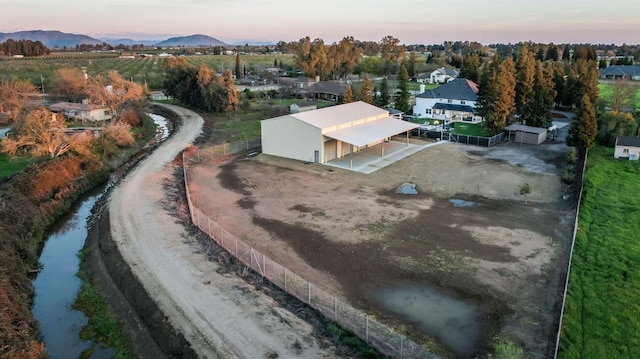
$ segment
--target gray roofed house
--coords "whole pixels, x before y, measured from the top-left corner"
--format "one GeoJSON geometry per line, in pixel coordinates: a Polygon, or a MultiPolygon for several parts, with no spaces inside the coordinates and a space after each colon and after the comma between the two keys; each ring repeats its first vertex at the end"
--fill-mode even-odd
{"type": "Polygon", "coordinates": [[[344,83],[336,81],[321,81],[311,84],[307,89],[308,93],[315,99],[323,99],[331,101],[337,102],[341,96],[343,96],[348,86],[344,83]]]}
{"type": "MultiPolygon", "coordinates": [[[[413,115],[419,118],[425,118],[437,120],[452,121],[480,122],[482,118],[474,115],[477,100],[478,86],[473,81],[461,78],[457,78],[434,89],[424,91],[416,96],[416,104],[413,108],[413,115]]],[[[425,87],[421,86],[422,90],[425,87]]]]}
{"type": "Polygon", "coordinates": [[[604,79],[621,80],[640,80],[640,65],[613,65],[601,70],[600,73],[600,78],[604,79]]]}
{"type": "Polygon", "coordinates": [[[441,67],[431,72],[429,79],[429,83],[434,84],[440,83],[442,84],[451,81],[458,77],[459,71],[453,68],[441,67]]]}
{"type": "Polygon", "coordinates": [[[624,136],[617,136],[615,146],[614,154],[614,158],[628,158],[631,160],[638,160],[640,156],[640,137],[624,136]]]}

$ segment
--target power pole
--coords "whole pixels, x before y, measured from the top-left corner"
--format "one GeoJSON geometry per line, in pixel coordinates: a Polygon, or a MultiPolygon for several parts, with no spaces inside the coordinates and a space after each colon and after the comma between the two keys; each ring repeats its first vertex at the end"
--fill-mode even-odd
{"type": "Polygon", "coordinates": [[[44,79],[42,75],[40,75],[41,81],[41,87],[43,98],[43,102],[46,102],[46,98],[44,84],[44,79]]]}

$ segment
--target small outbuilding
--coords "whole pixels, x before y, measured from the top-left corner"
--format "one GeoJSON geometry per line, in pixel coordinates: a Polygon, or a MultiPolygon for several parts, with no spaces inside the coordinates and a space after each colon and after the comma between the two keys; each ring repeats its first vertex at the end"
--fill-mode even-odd
{"type": "Polygon", "coordinates": [[[93,122],[110,120],[113,116],[111,110],[101,106],[84,103],[58,102],[49,106],[49,108],[52,112],[61,113],[67,118],[77,120],[81,120],[82,122],[89,121],[93,122]]]}
{"type": "Polygon", "coordinates": [[[298,113],[307,111],[316,110],[317,108],[317,103],[312,101],[303,101],[299,103],[294,103],[289,106],[289,109],[290,113],[298,113]]]}
{"type": "Polygon", "coordinates": [[[614,158],[629,158],[629,160],[638,160],[640,155],[640,137],[622,136],[617,136],[615,145],[614,158]]]}
{"type": "Polygon", "coordinates": [[[512,124],[504,128],[508,133],[507,140],[523,144],[533,144],[537,145],[542,143],[546,140],[547,136],[547,128],[542,128],[536,127],[517,124],[512,124]]]}
{"type": "Polygon", "coordinates": [[[389,111],[358,100],[357,102],[327,107],[318,110],[294,113],[261,121],[261,131],[262,153],[270,155],[310,162],[323,163],[357,152],[361,150],[390,140],[393,136],[410,131],[420,125],[398,119],[390,115],[389,111]]]}

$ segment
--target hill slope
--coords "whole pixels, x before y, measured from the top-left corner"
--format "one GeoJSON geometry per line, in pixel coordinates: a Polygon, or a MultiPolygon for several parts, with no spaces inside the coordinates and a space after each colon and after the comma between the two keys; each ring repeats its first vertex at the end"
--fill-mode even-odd
{"type": "Polygon", "coordinates": [[[188,36],[180,37],[173,37],[161,42],[156,44],[156,46],[183,46],[187,47],[206,46],[223,46],[228,45],[223,42],[207,35],[196,34],[188,36]]]}
{"type": "Polygon", "coordinates": [[[104,42],[86,35],[66,33],[59,31],[30,30],[28,31],[22,31],[10,33],[0,33],[0,42],[4,42],[9,39],[18,40],[23,40],[40,41],[49,48],[62,47],[74,47],[80,44],[89,44],[93,45],[102,43],[104,42]]]}

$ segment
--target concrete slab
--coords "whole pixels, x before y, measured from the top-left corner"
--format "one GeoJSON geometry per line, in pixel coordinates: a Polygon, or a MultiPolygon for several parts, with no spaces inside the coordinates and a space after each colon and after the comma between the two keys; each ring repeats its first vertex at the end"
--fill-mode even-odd
{"type": "Polygon", "coordinates": [[[366,174],[372,173],[391,164],[429,147],[449,143],[448,141],[440,141],[423,145],[409,144],[405,142],[393,141],[389,141],[370,147],[364,149],[356,153],[346,156],[342,158],[329,161],[325,165],[354,171],[366,174]]]}

